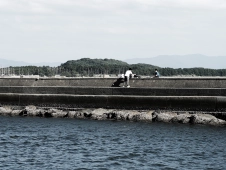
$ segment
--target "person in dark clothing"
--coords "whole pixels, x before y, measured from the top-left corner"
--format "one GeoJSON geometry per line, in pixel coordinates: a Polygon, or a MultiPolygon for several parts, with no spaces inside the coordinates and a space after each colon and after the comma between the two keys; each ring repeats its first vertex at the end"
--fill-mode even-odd
{"type": "Polygon", "coordinates": [[[117,79],[111,86],[112,87],[120,87],[120,84],[123,83],[124,83],[124,78],[121,77],[117,79]]]}
{"type": "Polygon", "coordinates": [[[161,77],[160,76],[160,75],[157,69],[155,69],[154,77],[157,78],[161,77]]]}

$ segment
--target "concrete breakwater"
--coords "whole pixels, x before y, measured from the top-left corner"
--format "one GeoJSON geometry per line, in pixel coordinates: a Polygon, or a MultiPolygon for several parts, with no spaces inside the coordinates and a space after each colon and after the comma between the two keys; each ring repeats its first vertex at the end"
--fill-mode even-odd
{"type": "Polygon", "coordinates": [[[140,88],[136,87],[126,88],[104,87],[94,87],[90,86],[86,87],[80,86],[0,86],[0,93],[7,93],[28,94],[58,94],[79,95],[117,95],[130,96],[134,95],[139,96],[226,96],[226,88],[175,88],[161,87],[163,88],[144,87],[140,88]]]}
{"type": "Polygon", "coordinates": [[[147,110],[154,110],[158,109],[165,110],[175,110],[182,111],[180,110],[197,111],[207,111],[226,112],[226,98],[219,96],[138,96],[108,95],[80,95],[58,94],[28,94],[6,93],[0,93],[0,105],[15,105],[20,106],[33,105],[41,107],[51,107],[74,108],[96,108],[117,109],[140,110],[140,109],[147,110]]]}
{"type": "MultiPolygon", "coordinates": [[[[222,77],[205,78],[205,77],[183,78],[172,78],[168,77],[170,78],[135,78],[131,79],[130,83],[131,87],[135,87],[142,88],[146,87],[149,88],[225,88],[226,86],[226,78],[222,77]]],[[[34,78],[0,78],[0,86],[59,86],[76,87],[80,86],[85,87],[91,86],[92,87],[111,87],[111,85],[118,79],[116,78],[38,78],[40,79],[34,78]]]]}
{"type": "Polygon", "coordinates": [[[152,109],[173,110],[206,111],[226,112],[226,89],[220,88],[149,88],[124,88],[102,87],[83,87],[39,86],[35,87],[27,86],[0,86],[0,105],[16,105],[20,106],[33,105],[41,107],[53,107],[86,108],[129,109],[144,109],[148,110],[152,109]]]}
{"type": "Polygon", "coordinates": [[[66,109],[52,108],[42,108],[34,106],[19,107],[11,106],[0,107],[0,115],[11,116],[34,116],[43,117],[66,118],[78,118],[83,119],[106,120],[116,120],[133,121],[156,122],[176,123],[191,124],[201,124],[219,126],[226,126],[226,121],[221,119],[217,119],[218,113],[189,112],[173,112],[161,110],[127,110],[109,109],[97,108],[99,109],[89,108],[66,109]]]}
{"type": "MultiPolygon", "coordinates": [[[[171,117],[168,122],[172,122],[176,120],[176,122],[194,122],[200,119],[196,116],[205,114],[214,116],[216,118],[226,120],[226,78],[162,78],[156,79],[152,78],[142,79],[131,79],[131,88],[111,87],[111,84],[117,79],[113,78],[64,78],[66,79],[50,78],[37,79],[31,78],[0,78],[0,107],[13,106],[24,107],[32,105],[38,108],[44,108],[48,107],[53,108],[64,108],[64,110],[68,108],[88,108],[98,109],[100,108],[108,110],[127,110],[139,112],[139,110],[143,110],[146,112],[152,110],[156,111],[150,115],[152,115],[151,121],[161,120],[160,116],[164,113],[158,114],[157,110],[168,110],[166,116],[171,117]],[[186,115],[182,114],[177,114],[184,110],[190,113],[186,115]],[[195,112],[201,113],[192,115],[195,112]],[[184,120],[179,119],[182,116],[184,120]]],[[[115,114],[104,114],[100,117],[111,117],[115,115],[118,121],[118,116],[115,114]]],[[[139,118],[147,114],[139,114],[134,118],[139,118]]],[[[87,117],[93,117],[92,114],[83,114],[83,116],[92,115],[87,117]]],[[[21,111],[20,111],[19,115],[26,113],[21,111]]],[[[43,115],[52,115],[47,112],[43,115]]],[[[126,117],[119,114],[119,117],[126,117]]],[[[130,116],[124,119],[130,119],[130,116]]]]}

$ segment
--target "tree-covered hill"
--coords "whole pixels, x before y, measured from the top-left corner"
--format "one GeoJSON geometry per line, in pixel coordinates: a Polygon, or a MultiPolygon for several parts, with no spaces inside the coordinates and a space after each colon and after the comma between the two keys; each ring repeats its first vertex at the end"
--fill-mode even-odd
{"type": "Polygon", "coordinates": [[[184,75],[207,76],[226,76],[226,69],[217,69],[195,68],[182,68],[184,69],[163,68],[156,66],[148,64],[140,64],[142,63],[134,64],[129,64],[125,62],[119,60],[109,59],[97,59],[84,58],[77,60],[71,60],[64,63],[57,67],[41,66],[43,67],[31,66],[14,67],[2,68],[0,70],[0,74],[4,74],[24,75],[30,75],[51,76],[58,75],[70,77],[87,76],[91,77],[95,74],[112,74],[116,75],[119,74],[123,74],[128,68],[132,68],[133,73],[138,75],[149,76],[153,76],[154,70],[156,67],[159,71],[161,76],[171,76],[184,75]]]}
{"type": "Polygon", "coordinates": [[[123,74],[128,68],[132,68],[133,73],[140,75],[149,76],[153,76],[154,72],[154,69],[157,68],[162,76],[170,76],[185,75],[206,76],[226,76],[226,69],[218,69],[194,68],[185,68],[181,69],[181,68],[177,69],[169,68],[163,68],[156,66],[148,64],[141,64],[143,63],[133,64],[129,65],[128,63],[122,61],[111,59],[94,59],[85,58],[78,60],[74,60],[68,61],[60,66],[62,70],[62,74],[67,76],[71,76],[82,75],[87,76],[87,75],[91,76],[94,74],[123,74]]]}
{"type": "Polygon", "coordinates": [[[127,63],[122,61],[111,59],[96,59],[82,58],[84,59],[67,61],[66,63],[60,65],[63,70],[63,74],[70,76],[68,75],[75,76],[79,74],[82,75],[87,76],[87,75],[91,76],[94,74],[124,74],[124,73],[127,69],[132,68],[133,72],[137,74],[148,75],[152,72],[155,67],[151,65],[145,64],[134,64],[130,65],[127,63]]]}
{"type": "Polygon", "coordinates": [[[124,72],[124,70],[128,68],[129,66],[130,65],[125,62],[119,61],[120,60],[108,59],[95,59],[83,58],[79,60],[72,60],[68,61],[60,66],[63,71],[62,73],[69,76],[69,73],[71,76],[75,76],[79,74],[85,76],[90,75],[88,76],[92,76],[94,74],[118,74],[124,72]]]}

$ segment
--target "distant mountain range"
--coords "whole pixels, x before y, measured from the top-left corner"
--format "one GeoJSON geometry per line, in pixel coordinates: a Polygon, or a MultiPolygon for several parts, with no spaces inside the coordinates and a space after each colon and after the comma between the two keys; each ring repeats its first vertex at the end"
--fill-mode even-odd
{"type": "Polygon", "coordinates": [[[0,59],[0,68],[14,66],[12,67],[17,66],[48,66],[53,67],[60,66],[61,63],[57,62],[50,62],[52,63],[48,62],[33,63],[29,63],[21,61],[17,61],[2,59],[0,59]]]}
{"type": "Polygon", "coordinates": [[[142,63],[149,64],[161,67],[180,68],[190,68],[199,67],[215,69],[225,69],[226,67],[226,56],[218,56],[212,57],[199,54],[193,54],[189,55],[161,55],[156,57],[150,58],[136,58],[124,60],[126,62],[129,64],[133,64],[142,63]]]}

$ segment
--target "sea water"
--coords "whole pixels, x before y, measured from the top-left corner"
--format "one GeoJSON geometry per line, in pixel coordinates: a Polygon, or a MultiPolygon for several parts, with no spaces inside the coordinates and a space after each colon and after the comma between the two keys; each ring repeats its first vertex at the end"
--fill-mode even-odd
{"type": "Polygon", "coordinates": [[[120,121],[103,121],[65,118],[49,118],[27,117],[14,117],[0,116],[0,169],[56,169],[91,169],[111,170],[120,169],[167,169],[226,169],[226,127],[218,127],[202,125],[174,124],[170,123],[153,123],[120,121]]]}

